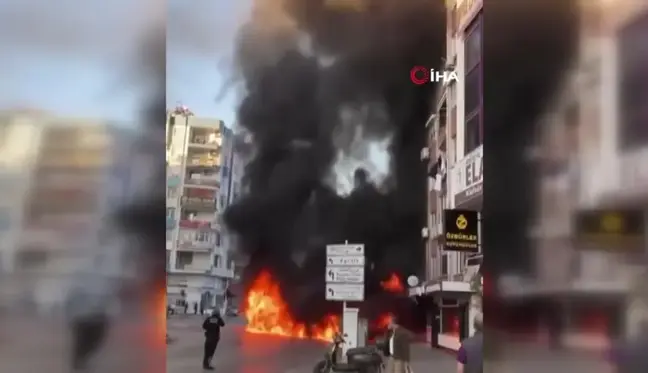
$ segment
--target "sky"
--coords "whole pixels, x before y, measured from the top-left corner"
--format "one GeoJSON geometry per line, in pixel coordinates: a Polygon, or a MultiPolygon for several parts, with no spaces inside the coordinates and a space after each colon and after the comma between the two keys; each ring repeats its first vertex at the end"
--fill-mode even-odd
{"type": "Polygon", "coordinates": [[[167,0],[165,4],[159,0],[115,0],[99,5],[94,2],[80,2],[76,0],[59,0],[55,2],[44,2],[36,0],[0,0],[0,47],[4,51],[0,64],[0,109],[22,107],[37,108],[69,116],[113,119],[131,125],[136,125],[140,106],[147,94],[147,84],[135,77],[138,47],[145,34],[157,23],[165,22],[167,31],[167,105],[172,106],[181,103],[191,108],[196,115],[223,119],[230,126],[234,123],[237,100],[236,95],[230,93],[217,100],[229,75],[227,65],[231,58],[232,42],[239,24],[243,22],[249,5],[248,1],[194,0],[189,3],[182,0],[167,0]]]}

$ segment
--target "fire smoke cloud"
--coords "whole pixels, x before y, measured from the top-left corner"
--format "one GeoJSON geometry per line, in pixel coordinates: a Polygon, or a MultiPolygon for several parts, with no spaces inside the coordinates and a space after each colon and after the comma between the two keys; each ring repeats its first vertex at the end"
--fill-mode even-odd
{"type": "MultiPolygon", "coordinates": [[[[250,256],[247,276],[254,276],[262,268],[270,269],[281,281],[286,297],[293,311],[303,310],[305,302],[324,301],[325,245],[344,241],[365,243],[368,257],[367,279],[368,293],[374,292],[391,271],[404,275],[420,272],[422,245],[420,230],[425,221],[426,171],[418,156],[426,141],[424,124],[431,111],[433,85],[416,86],[409,79],[409,70],[416,65],[439,67],[442,63],[445,39],[445,9],[441,2],[384,0],[353,3],[316,0],[288,1],[258,1],[253,8],[250,21],[241,28],[236,53],[237,65],[247,93],[239,108],[239,124],[253,136],[254,156],[246,168],[247,195],[227,210],[225,218],[227,225],[241,236],[240,249],[250,256]],[[377,177],[370,167],[361,171],[338,165],[367,163],[369,143],[389,143],[389,173],[380,184],[373,182],[377,177]],[[352,193],[339,193],[340,178],[356,180],[352,193]]],[[[320,317],[302,312],[297,317],[308,319],[320,317]]]]}

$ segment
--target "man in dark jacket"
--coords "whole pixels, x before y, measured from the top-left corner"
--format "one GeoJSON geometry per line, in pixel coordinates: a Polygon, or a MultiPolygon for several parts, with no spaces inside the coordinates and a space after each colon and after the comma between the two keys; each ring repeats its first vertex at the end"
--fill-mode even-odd
{"type": "Polygon", "coordinates": [[[397,324],[394,316],[392,316],[386,338],[386,355],[388,356],[387,373],[408,373],[410,370],[410,346],[414,336],[410,331],[397,324]]]}
{"type": "Polygon", "coordinates": [[[475,334],[472,336],[464,339],[458,351],[457,358],[457,373],[483,373],[483,336],[482,332],[483,328],[483,315],[479,313],[475,315],[474,322],[475,334]]]}
{"type": "Polygon", "coordinates": [[[203,369],[208,370],[215,370],[210,364],[220,339],[220,330],[225,324],[223,319],[220,314],[219,310],[215,309],[212,313],[203,323],[202,327],[205,332],[204,354],[203,359],[203,369]]]}

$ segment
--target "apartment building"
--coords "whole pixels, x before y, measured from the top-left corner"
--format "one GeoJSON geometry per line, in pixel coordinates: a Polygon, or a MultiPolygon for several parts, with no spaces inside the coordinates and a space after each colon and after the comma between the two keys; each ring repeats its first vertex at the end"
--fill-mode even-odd
{"type": "Polygon", "coordinates": [[[167,290],[169,302],[174,303],[188,302],[192,308],[194,304],[206,309],[222,305],[223,295],[233,276],[233,267],[229,256],[219,215],[228,205],[231,179],[232,148],[231,143],[232,133],[221,120],[196,117],[185,107],[179,107],[169,112],[167,120],[167,290]]]}
{"type": "Polygon", "coordinates": [[[3,269],[6,275],[2,282],[12,294],[5,294],[12,302],[44,310],[61,307],[70,284],[70,275],[89,266],[118,281],[123,275],[123,246],[120,242],[112,250],[103,250],[104,244],[100,239],[101,233],[107,229],[107,218],[115,208],[128,202],[133,190],[130,184],[132,163],[139,148],[134,145],[138,136],[135,131],[98,120],[61,117],[46,113],[30,111],[12,111],[3,114],[3,127],[8,142],[2,146],[2,178],[16,183],[6,185],[1,196],[3,209],[6,213],[9,229],[3,232],[2,247],[3,269]]]}
{"type": "Polygon", "coordinates": [[[540,336],[545,326],[538,320],[546,317],[548,300],[561,299],[555,319],[560,331],[558,342],[566,346],[596,349],[605,348],[609,342],[636,327],[633,321],[635,309],[629,302],[637,282],[647,283],[641,276],[646,248],[639,245],[638,256],[627,256],[622,247],[609,240],[606,247],[596,247],[577,239],[580,227],[574,223],[594,209],[602,212],[593,218],[602,222],[609,215],[618,216],[622,224],[629,225],[632,215],[639,215],[645,237],[648,194],[648,176],[645,165],[648,160],[648,135],[645,106],[636,100],[648,88],[648,75],[643,67],[648,60],[646,49],[637,48],[640,36],[648,32],[648,6],[630,0],[617,2],[583,2],[582,7],[582,35],[579,58],[543,124],[538,155],[541,168],[538,220],[531,232],[535,239],[535,278],[518,284],[513,294],[530,299],[536,306],[528,308],[529,319],[534,320],[540,336]]]}
{"type": "Polygon", "coordinates": [[[479,245],[478,250],[460,251],[448,247],[444,238],[444,216],[447,210],[473,211],[478,233],[482,194],[483,145],[482,102],[482,1],[478,0],[447,1],[447,34],[446,69],[458,72],[459,80],[440,87],[434,99],[436,110],[425,125],[428,129],[428,147],[422,150],[422,160],[429,162],[428,199],[428,226],[421,232],[426,242],[426,275],[422,284],[411,290],[410,294],[428,299],[428,341],[435,347],[458,349],[462,339],[473,333],[472,316],[480,307],[480,302],[473,298],[475,279],[478,275],[481,256],[479,245]]]}

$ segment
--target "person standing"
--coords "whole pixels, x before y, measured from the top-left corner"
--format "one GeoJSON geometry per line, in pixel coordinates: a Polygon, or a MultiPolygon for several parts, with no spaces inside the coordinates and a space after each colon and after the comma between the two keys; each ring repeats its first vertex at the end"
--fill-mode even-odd
{"type": "Polygon", "coordinates": [[[109,310],[114,298],[112,290],[107,281],[99,276],[91,275],[83,276],[82,281],[75,282],[75,286],[69,291],[66,304],[66,308],[71,336],[71,366],[74,372],[86,370],[91,359],[98,353],[105,342],[111,322],[111,317],[109,310]]]}
{"type": "Polygon", "coordinates": [[[215,370],[211,365],[211,362],[220,339],[220,329],[226,325],[218,310],[214,310],[210,316],[204,320],[202,327],[205,333],[204,352],[202,365],[204,370],[215,370]]]}
{"type": "Polygon", "coordinates": [[[194,315],[197,315],[198,313],[198,306],[197,302],[194,302],[193,305],[194,315]]]}
{"type": "Polygon", "coordinates": [[[386,347],[388,359],[387,365],[386,367],[387,373],[410,373],[410,351],[413,338],[413,333],[396,323],[396,318],[392,315],[388,329],[386,341],[386,347]]]}
{"type": "Polygon", "coordinates": [[[483,373],[483,313],[476,313],[473,323],[475,330],[475,334],[463,340],[457,354],[457,373],[483,373]]]}

